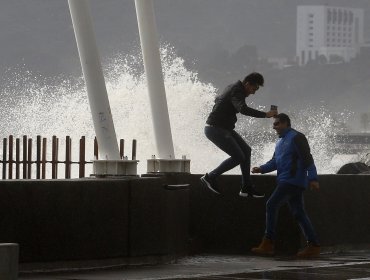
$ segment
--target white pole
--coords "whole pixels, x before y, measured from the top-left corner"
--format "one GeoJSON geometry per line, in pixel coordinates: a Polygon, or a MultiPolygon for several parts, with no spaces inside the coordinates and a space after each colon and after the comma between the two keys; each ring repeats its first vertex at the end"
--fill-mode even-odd
{"type": "Polygon", "coordinates": [[[152,0],[135,0],[136,11],[140,36],[145,72],[146,72],[151,108],[153,125],[156,143],[159,158],[164,159],[173,159],[175,158],[169,117],[164,83],[160,58],[158,38],[153,6],[152,0]]]}
{"type": "Polygon", "coordinates": [[[104,79],[93,29],[88,0],[68,0],[74,30],[83,73],[85,79],[90,107],[92,115],[94,127],[99,147],[99,153],[102,160],[119,160],[119,150],[107,93],[104,79]]]}

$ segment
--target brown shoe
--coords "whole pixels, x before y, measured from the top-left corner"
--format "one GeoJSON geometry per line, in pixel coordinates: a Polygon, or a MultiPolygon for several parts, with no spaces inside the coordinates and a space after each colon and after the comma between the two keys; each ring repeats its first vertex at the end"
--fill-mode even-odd
{"type": "Polygon", "coordinates": [[[301,251],[297,253],[297,257],[302,258],[314,258],[319,256],[320,254],[320,245],[315,244],[310,242],[308,242],[306,247],[301,251]]]}
{"type": "Polygon", "coordinates": [[[274,245],[272,240],[264,237],[261,242],[259,246],[251,249],[252,252],[259,255],[270,256],[274,255],[274,245]]]}

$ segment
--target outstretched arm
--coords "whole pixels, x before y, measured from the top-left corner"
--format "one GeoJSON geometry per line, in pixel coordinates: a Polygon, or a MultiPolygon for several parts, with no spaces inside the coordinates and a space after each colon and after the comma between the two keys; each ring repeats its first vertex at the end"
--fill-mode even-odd
{"type": "Polygon", "coordinates": [[[246,96],[236,88],[234,88],[231,93],[231,102],[236,110],[240,113],[244,115],[245,115],[258,118],[265,118],[268,116],[265,112],[257,110],[247,106],[245,102],[245,98],[246,96]]]}
{"type": "Polygon", "coordinates": [[[271,160],[264,164],[259,167],[253,167],[252,169],[252,173],[262,173],[262,174],[271,172],[277,169],[277,167],[275,157],[275,152],[271,160]]]}

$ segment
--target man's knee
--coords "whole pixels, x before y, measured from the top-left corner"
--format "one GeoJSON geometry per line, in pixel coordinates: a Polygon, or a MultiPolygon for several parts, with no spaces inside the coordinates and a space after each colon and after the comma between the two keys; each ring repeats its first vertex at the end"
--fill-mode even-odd
{"type": "Polygon", "coordinates": [[[237,153],[231,157],[233,158],[239,163],[245,162],[247,159],[247,158],[244,154],[240,153],[237,153]]]}
{"type": "Polygon", "coordinates": [[[240,152],[235,155],[235,156],[237,159],[239,163],[246,162],[250,162],[251,154],[251,148],[247,147],[249,148],[245,148],[241,150],[242,152],[241,154],[240,152]]]}
{"type": "Polygon", "coordinates": [[[300,220],[306,215],[304,210],[302,209],[294,209],[292,212],[293,217],[297,220],[299,221],[300,220]]]}
{"type": "Polygon", "coordinates": [[[251,157],[251,153],[252,149],[248,146],[246,146],[245,148],[244,146],[243,152],[245,157],[248,159],[251,157]]]}
{"type": "Polygon", "coordinates": [[[266,204],[266,210],[267,212],[274,211],[276,210],[278,205],[274,200],[270,199],[269,199],[266,204]]]}

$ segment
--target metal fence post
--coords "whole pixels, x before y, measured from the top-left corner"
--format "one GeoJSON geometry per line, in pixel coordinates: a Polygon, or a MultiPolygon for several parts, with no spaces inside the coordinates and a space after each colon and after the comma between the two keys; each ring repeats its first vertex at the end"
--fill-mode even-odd
{"type": "Polygon", "coordinates": [[[9,135],[9,149],[8,170],[8,178],[11,179],[13,178],[13,135],[9,135]]]}
{"type": "Polygon", "coordinates": [[[27,136],[24,135],[23,138],[23,159],[22,163],[23,167],[23,179],[26,179],[27,177],[27,136]]]}
{"type": "Polygon", "coordinates": [[[45,179],[46,177],[46,165],[47,161],[46,157],[47,151],[47,140],[48,139],[44,138],[42,140],[42,168],[41,166],[42,170],[41,172],[42,174],[42,179],[45,179]]]}
{"type": "Polygon", "coordinates": [[[6,179],[6,167],[7,161],[6,163],[7,159],[7,138],[3,138],[3,160],[2,167],[3,165],[2,175],[2,179],[6,179]]]}
{"type": "Polygon", "coordinates": [[[27,178],[30,179],[31,179],[32,175],[32,139],[28,139],[28,153],[27,168],[28,166],[27,171],[27,178]]]}
{"type": "Polygon", "coordinates": [[[70,179],[71,175],[71,140],[70,136],[66,136],[66,147],[65,164],[65,177],[66,179],[70,179]]]}
{"type": "Polygon", "coordinates": [[[85,136],[82,136],[80,140],[79,158],[79,178],[81,178],[85,177],[85,143],[85,136]]]}
{"type": "Polygon", "coordinates": [[[20,139],[18,138],[16,138],[16,158],[15,162],[16,170],[16,179],[19,179],[20,177],[20,139]]]}
{"type": "Polygon", "coordinates": [[[36,179],[40,179],[41,177],[41,136],[39,135],[37,135],[36,142],[36,179]]]}

